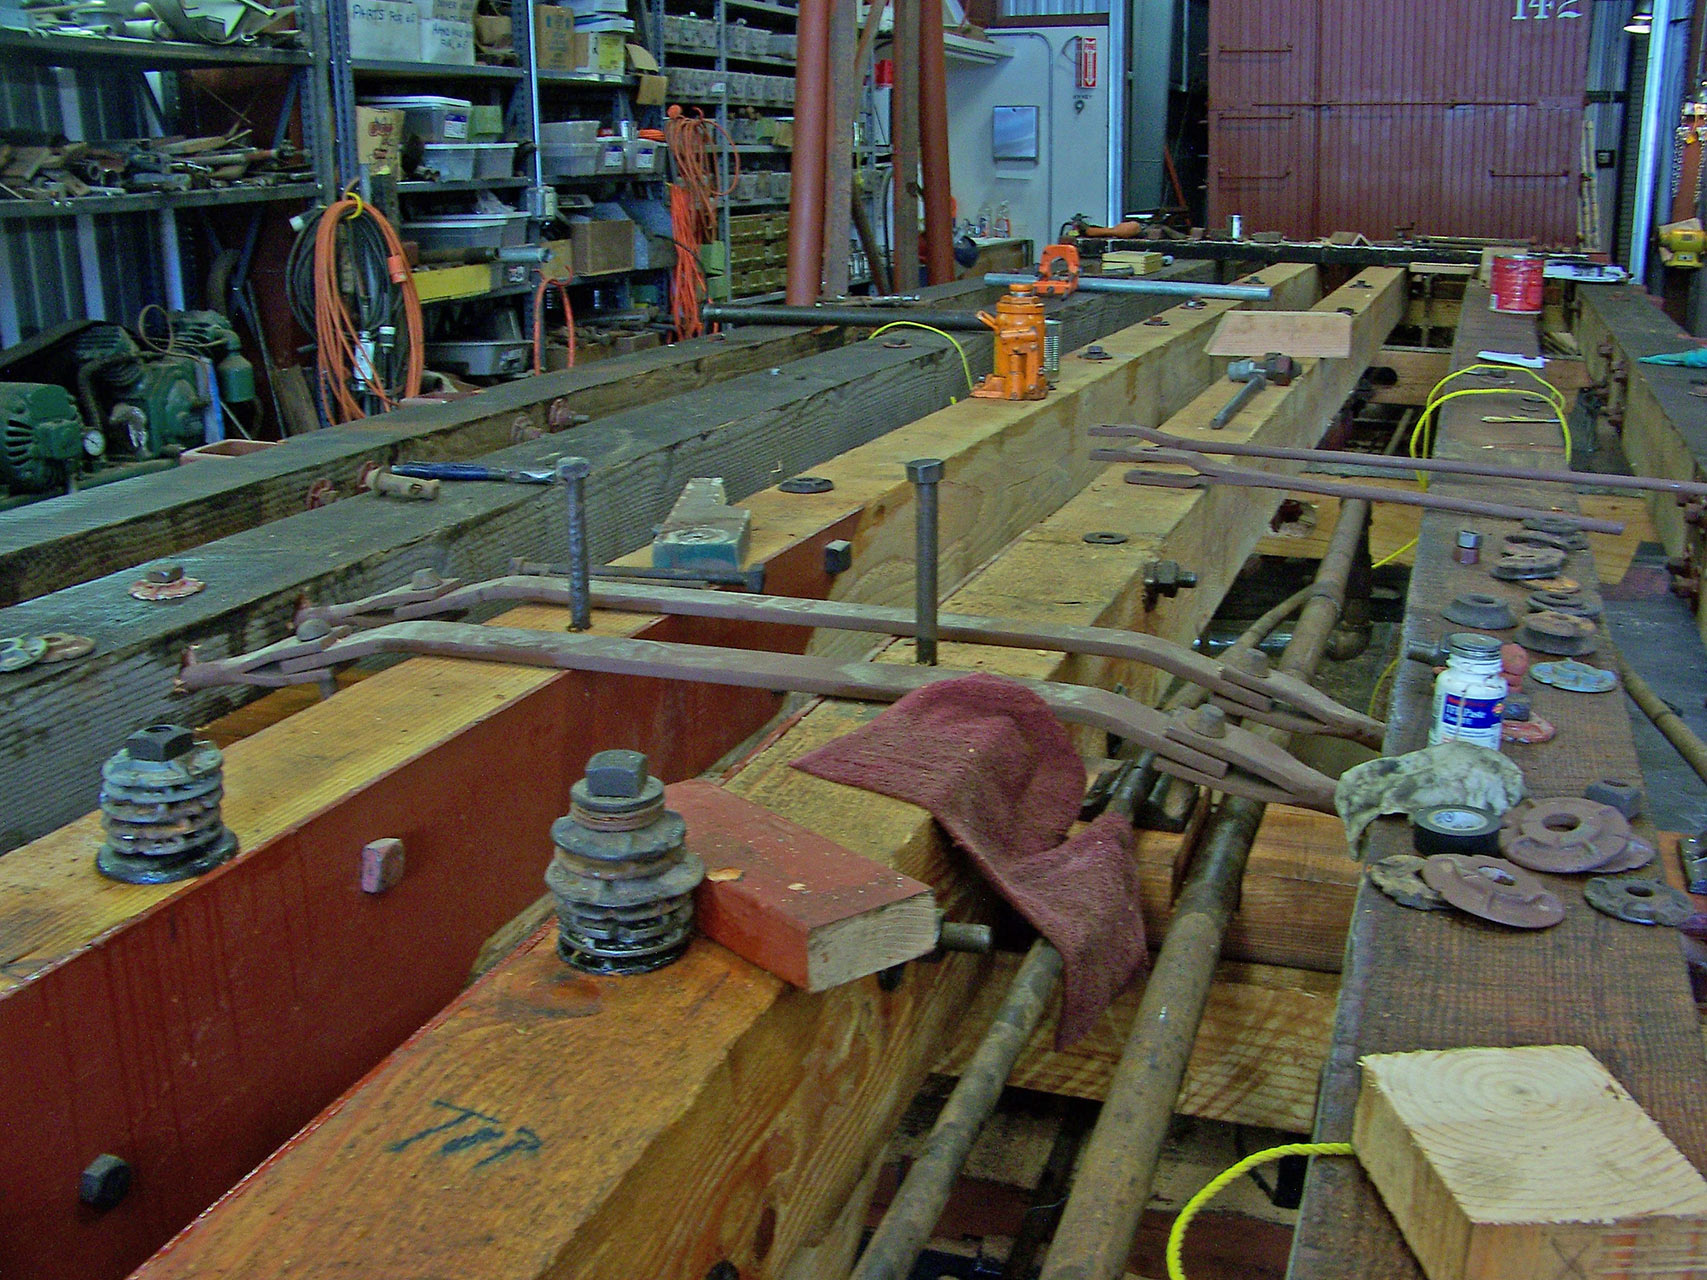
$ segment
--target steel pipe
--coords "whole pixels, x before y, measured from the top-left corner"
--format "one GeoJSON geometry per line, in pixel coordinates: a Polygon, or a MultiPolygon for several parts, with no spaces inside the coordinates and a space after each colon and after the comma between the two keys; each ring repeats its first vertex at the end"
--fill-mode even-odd
{"type": "Polygon", "coordinates": [[[1046,940],[1036,940],[1014,978],[990,1028],[960,1076],[926,1142],[925,1147],[913,1163],[852,1273],[852,1280],[906,1280],[938,1220],[977,1137],[993,1111],[1018,1058],[1040,1022],[1062,971],[1062,957],[1046,940]]]}
{"type": "Polygon", "coordinates": [[[989,332],[974,312],[939,312],[922,308],[845,306],[741,305],[715,304],[703,308],[703,318],[709,322],[792,325],[840,325],[877,328],[889,323],[904,321],[928,324],[932,327],[954,331],[989,332]]]}
{"type": "Polygon", "coordinates": [[[798,12],[796,130],[792,169],[786,298],[791,305],[809,304],[820,295],[823,269],[824,200],[827,158],[827,120],[829,112],[829,74],[830,0],[801,0],[798,12]]]}
{"type": "MultiPolygon", "coordinates": [[[[1228,925],[1237,908],[1246,864],[1265,810],[1265,805],[1230,796],[1220,804],[1192,861],[1099,1116],[1039,1280],[1117,1280],[1124,1275],[1207,1001],[1228,925]]],[[[1280,664],[1283,671],[1307,680],[1322,656],[1369,517],[1369,502],[1346,501],[1311,591],[1280,664]]]]}
{"type": "MultiPolygon", "coordinates": [[[[1080,292],[1126,293],[1195,298],[1249,301],[1268,301],[1272,296],[1272,289],[1265,285],[1207,284],[1180,281],[1081,275],[1077,287],[1080,292]]],[[[982,277],[985,284],[995,286],[1036,283],[1036,274],[1014,273],[987,273],[982,277]]]]}
{"type": "Polygon", "coordinates": [[[913,460],[906,464],[906,473],[914,488],[915,504],[915,645],[916,661],[921,664],[935,666],[937,658],[938,626],[938,513],[939,487],[944,467],[942,460],[933,458],[913,460]]]}
{"type": "Polygon", "coordinates": [[[930,285],[951,283],[955,277],[949,136],[946,101],[947,94],[942,6],[934,1],[920,6],[918,45],[919,49],[919,125],[923,191],[926,271],[930,285]]]}
{"type": "Polygon", "coordinates": [[[1407,458],[1398,455],[1282,447],[1231,441],[1188,439],[1143,426],[1100,426],[1089,429],[1090,436],[1138,438],[1159,446],[1186,449],[1205,454],[1262,458],[1328,465],[1352,465],[1399,472],[1424,472],[1492,479],[1504,479],[1674,493],[1694,497],[1707,497],[1707,483],[1644,476],[1541,470],[1436,458],[1407,458]]]}

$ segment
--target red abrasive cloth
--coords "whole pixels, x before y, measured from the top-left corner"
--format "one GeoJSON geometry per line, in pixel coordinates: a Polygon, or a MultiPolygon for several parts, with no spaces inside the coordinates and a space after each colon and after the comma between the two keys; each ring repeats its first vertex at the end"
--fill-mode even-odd
{"type": "Polygon", "coordinates": [[[927,686],[901,699],[866,726],[794,762],[809,774],[908,801],[927,810],[1003,896],[1062,954],[1064,965],[1063,1007],[1055,1043],[1061,1049],[1085,1034],[1147,960],[1130,823],[1119,814],[1108,813],[1068,840],[1085,786],[1084,765],[1046,703],[1024,687],[992,675],[974,674],[927,686]]]}

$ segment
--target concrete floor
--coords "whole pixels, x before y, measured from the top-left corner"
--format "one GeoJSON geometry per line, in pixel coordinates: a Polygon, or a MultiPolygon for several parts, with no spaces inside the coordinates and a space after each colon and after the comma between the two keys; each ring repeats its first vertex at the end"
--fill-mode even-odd
{"type": "MultiPolygon", "coordinates": [[[[1622,583],[1604,588],[1604,626],[1626,660],[1685,721],[1695,733],[1707,739],[1707,654],[1688,604],[1670,593],[1663,549],[1656,543],[1644,543],[1622,583]]],[[[1707,787],[1632,701],[1625,695],[1623,700],[1632,721],[1647,794],[1647,820],[1658,830],[1694,833],[1707,828],[1707,787]]]]}

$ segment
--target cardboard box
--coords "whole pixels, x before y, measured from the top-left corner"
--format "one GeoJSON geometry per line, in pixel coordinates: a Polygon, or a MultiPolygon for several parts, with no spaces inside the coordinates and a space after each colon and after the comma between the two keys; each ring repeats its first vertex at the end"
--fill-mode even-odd
{"type": "Polygon", "coordinates": [[[472,143],[496,142],[502,140],[505,126],[504,111],[502,107],[485,105],[474,105],[470,111],[468,125],[468,141],[472,143]]]}
{"type": "Polygon", "coordinates": [[[472,21],[424,17],[420,24],[421,40],[419,59],[424,63],[458,66],[472,66],[474,62],[474,35],[472,21]]]}
{"type": "Polygon", "coordinates": [[[578,69],[601,74],[622,74],[627,68],[627,45],[622,32],[585,32],[576,34],[577,50],[581,54],[578,69]]]}
{"type": "Polygon", "coordinates": [[[777,147],[791,150],[794,143],[794,119],[776,119],[771,141],[773,145],[777,147]]]}
{"type": "Polygon", "coordinates": [[[404,62],[415,62],[420,59],[422,44],[419,6],[412,0],[345,0],[349,26],[351,55],[354,59],[404,62]]]}
{"type": "Polygon", "coordinates": [[[570,223],[573,266],[577,277],[612,273],[631,269],[634,264],[634,222],[626,220],[578,221],[570,223]]]}
{"type": "Polygon", "coordinates": [[[577,41],[574,29],[574,15],[572,10],[544,4],[535,10],[535,56],[539,69],[563,71],[574,70],[577,65],[577,41]]]}
{"type": "Polygon", "coordinates": [[[512,18],[505,16],[476,14],[473,20],[476,48],[481,52],[493,55],[512,53],[514,48],[512,18]]]}
{"type": "Polygon", "coordinates": [[[643,74],[637,77],[635,99],[636,105],[664,105],[668,95],[668,78],[661,74],[643,74]]]}
{"type": "Polygon", "coordinates": [[[356,106],[356,115],[358,161],[373,176],[387,175],[393,172],[402,143],[404,132],[404,113],[400,110],[356,106]]]}

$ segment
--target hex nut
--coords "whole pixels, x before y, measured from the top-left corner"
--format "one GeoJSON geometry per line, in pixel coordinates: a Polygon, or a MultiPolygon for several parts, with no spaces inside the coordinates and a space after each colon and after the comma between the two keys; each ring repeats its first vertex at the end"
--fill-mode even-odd
{"type": "Polygon", "coordinates": [[[1642,789],[1637,785],[1619,780],[1605,779],[1591,783],[1585,787],[1583,795],[1586,799],[1612,807],[1627,819],[1635,819],[1642,811],[1644,796],[1642,789]]]}
{"type": "Polygon", "coordinates": [[[597,752],[588,762],[585,774],[587,789],[592,795],[615,798],[635,798],[641,795],[650,776],[646,755],[637,751],[616,749],[597,752]]]}
{"type": "Polygon", "coordinates": [[[189,729],[177,725],[163,724],[149,726],[135,732],[126,739],[125,748],[131,759],[140,761],[163,762],[174,760],[190,751],[194,746],[194,737],[189,729]]]}
{"type": "Polygon", "coordinates": [[[824,566],[826,574],[833,576],[849,570],[852,564],[852,544],[850,540],[838,539],[826,543],[824,551],[824,566]]]}
{"type": "Polygon", "coordinates": [[[1203,704],[1192,710],[1187,717],[1187,727],[1201,736],[1216,738],[1225,736],[1227,729],[1227,718],[1223,709],[1212,704],[1203,704]]]}
{"type": "Polygon", "coordinates": [[[581,457],[566,457],[558,460],[556,467],[556,473],[559,480],[583,479],[590,474],[591,464],[587,458],[581,457]]]}
{"type": "Polygon", "coordinates": [[[152,584],[169,584],[182,580],[184,576],[184,571],[181,565],[173,564],[148,570],[143,577],[145,581],[152,584]]]}
{"type": "Polygon", "coordinates": [[[132,1181],[132,1171],[127,1161],[113,1154],[103,1154],[96,1157],[82,1172],[79,1182],[79,1198],[82,1203],[98,1211],[110,1210],[118,1205],[129,1191],[132,1181]]]}
{"type": "Polygon", "coordinates": [[[371,841],[361,850],[360,887],[366,894],[380,894],[395,886],[403,878],[406,864],[405,846],[400,839],[389,837],[371,841]]]}

